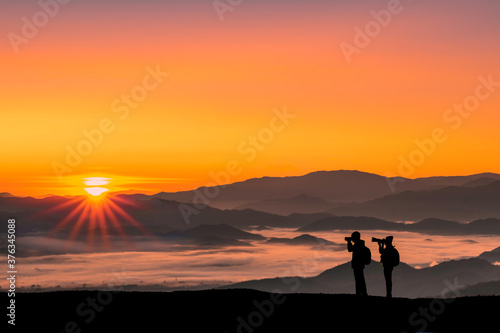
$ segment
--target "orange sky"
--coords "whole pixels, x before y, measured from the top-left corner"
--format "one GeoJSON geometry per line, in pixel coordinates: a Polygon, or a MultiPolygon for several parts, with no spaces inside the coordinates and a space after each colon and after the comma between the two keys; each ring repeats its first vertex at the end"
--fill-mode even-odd
{"type": "MultiPolygon", "coordinates": [[[[390,173],[397,175],[401,156],[408,158],[417,147],[414,141],[428,139],[435,128],[442,128],[448,138],[409,175],[413,177],[498,172],[500,86],[496,87],[456,129],[443,118],[446,110],[474,95],[481,76],[500,83],[498,4],[490,1],[401,2],[401,10],[348,64],[340,47],[342,42],[354,44],[355,27],[363,27],[375,18],[369,12],[387,9],[387,1],[372,1],[368,4],[315,1],[244,2],[220,20],[210,1],[172,2],[160,5],[150,0],[138,4],[103,5],[98,2],[74,2],[60,7],[58,13],[16,52],[8,38],[3,38],[0,51],[1,120],[0,125],[0,190],[18,195],[83,194],[82,178],[96,176],[114,178],[113,190],[132,188],[152,192],[191,189],[210,182],[209,173],[224,170],[228,161],[238,161],[240,168],[231,178],[232,182],[254,177],[299,175],[318,170],[355,169],[384,175],[390,173]],[[122,119],[123,112],[113,112],[113,102],[140,86],[149,73],[146,67],[170,74],[122,119]],[[66,165],[67,146],[75,149],[86,138],[83,133],[99,127],[103,119],[111,129],[76,165],[57,177],[53,165],[66,165]],[[285,110],[294,117],[250,158],[248,138],[263,133],[276,116],[273,110],[285,110]]],[[[6,37],[10,33],[22,34],[23,16],[30,18],[41,9],[36,2],[21,1],[7,6],[0,16],[1,33],[6,37]]],[[[149,87],[156,82],[148,78],[149,87]]]]}

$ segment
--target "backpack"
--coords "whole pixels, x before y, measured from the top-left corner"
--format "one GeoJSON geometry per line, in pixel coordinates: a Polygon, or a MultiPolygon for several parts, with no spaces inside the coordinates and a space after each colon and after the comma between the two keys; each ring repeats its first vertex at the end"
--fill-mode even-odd
{"type": "Polygon", "coordinates": [[[400,256],[398,250],[396,248],[393,248],[392,252],[391,250],[391,258],[392,264],[394,267],[399,265],[400,261],[400,256]]]}
{"type": "Polygon", "coordinates": [[[362,251],[363,257],[362,256],[363,261],[364,266],[365,265],[369,265],[371,262],[371,250],[366,246],[363,247],[363,253],[362,251]]]}
{"type": "Polygon", "coordinates": [[[392,249],[386,249],[385,254],[384,252],[383,258],[380,259],[385,263],[389,264],[390,266],[395,267],[399,265],[400,261],[400,257],[399,253],[397,249],[393,247],[392,249]]]}

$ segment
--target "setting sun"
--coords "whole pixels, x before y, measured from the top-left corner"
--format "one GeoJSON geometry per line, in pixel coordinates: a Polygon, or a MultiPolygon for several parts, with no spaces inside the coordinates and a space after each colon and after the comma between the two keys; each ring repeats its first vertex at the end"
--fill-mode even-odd
{"type": "Polygon", "coordinates": [[[54,213],[69,208],[68,212],[51,231],[49,235],[55,235],[66,230],[68,245],[76,239],[80,233],[86,234],[87,246],[91,249],[94,245],[96,236],[100,237],[102,248],[110,248],[111,242],[110,236],[115,235],[120,236],[121,240],[128,241],[128,236],[125,229],[127,226],[131,226],[140,231],[147,236],[149,233],[143,225],[132,216],[125,211],[121,206],[137,206],[127,199],[116,196],[110,196],[102,195],[107,189],[96,187],[84,189],[91,195],[86,198],[81,196],[72,199],[66,202],[41,213],[41,215],[54,213]],[[83,230],[84,225],[87,225],[87,232],[83,230]]]}
{"type": "Polygon", "coordinates": [[[99,196],[104,193],[110,190],[100,187],[91,187],[89,188],[85,188],[84,190],[89,194],[93,196],[99,196]]]}
{"type": "Polygon", "coordinates": [[[94,186],[92,187],[84,188],[85,191],[92,196],[97,197],[106,192],[110,190],[99,186],[108,184],[110,179],[109,178],[99,177],[88,177],[83,180],[85,185],[90,186],[94,186]]]}
{"type": "Polygon", "coordinates": [[[88,178],[84,178],[84,184],[90,186],[96,186],[107,185],[109,182],[110,178],[100,177],[86,177],[88,178]]]}

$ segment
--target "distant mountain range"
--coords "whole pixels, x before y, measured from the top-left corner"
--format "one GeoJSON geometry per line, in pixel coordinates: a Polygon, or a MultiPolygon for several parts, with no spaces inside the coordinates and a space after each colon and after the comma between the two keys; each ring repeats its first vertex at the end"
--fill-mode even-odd
{"type": "MultiPolygon", "coordinates": [[[[245,210],[249,209],[272,214],[285,216],[293,214],[326,214],[348,216],[368,216],[392,221],[405,220],[421,220],[427,218],[435,218],[460,221],[469,221],[477,219],[500,218],[500,207],[497,203],[500,196],[500,174],[486,173],[468,176],[419,178],[415,179],[389,178],[364,172],[339,170],[341,171],[322,171],[294,177],[264,177],[226,185],[172,193],[161,192],[154,195],[136,194],[120,194],[133,202],[142,202],[147,210],[165,206],[165,201],[175,201],[198,206],[201,201],[213,208],[245,210]],[[219,194],[215,196],[205,197],[206,192],[219,194]]],[[[41,199],[12,197],[9,193],[3,193],[0,197],[0,212],[39,211],[45,207],[54,206],[70,198],[54,196],[41,199]]],[[[157,221],[158,217],[144,212],[142,215],[157,221]]],[[[199,216],[214,214],[208,207],[199,216]]],[[[198,216],[193,216],[193,220],[197,220],[198,216]]],[[[204,222],[194,224],[208,224],[204,222]]]]}
{"type": "MultiPolygon", "coordinates": [[[[385,230],[419,232],[419,233],[449,235],[500,234],[500,219],[492,218],[475,220],[469,223],[461,223],[444,219],[428,218],[412,224],[398,223],[372,217],[336,216],[324,213],[304,214],[293,214],[289,216],[276,215],[252,210],[222,210],[207,206],[192,216],[189,221],[185,220],[179,208],[180,203],[161,199],[153,198],[146,200],[139,200],[129,196],[131,204],[123,205],[123,209],[142,224],[149,231],[153,233],[166,233],[176,230],[184,230],[203,225],[224,225],[240,228],[248,228],[254,226],[297,228],[299,232],[305,233],[317,231],[346,230],[385,230]]],[[[76,204],[66,206],[59,210],[53,210],[54,206],[68,204],[70,199],[59,197],[53,197],[44,199],[22,198],[0,198],[0,208],[7,207],[15,212],[0,211],[0,218],[7,219],[14,215],[24,223],[18,225],[18,232],[23,235],[47,233],[72,212],[76,204]]],[[[125,231],[132,234],[137,233],[137,229],[124,219],[122,225],[125,231]]],[[[69,223],[59,231],[60,237],[67,237],[74,223],[69,223]]],[[[109,234],[117,234],[113,227],[109,227],[109,234]]],[[[195,209],[195,205],[185,204],[195,209]]],[[[75,216],[73,221],[79,217],[75,216]]],[[[486,185],[491,186],[497,183],[486,185]]]]}
{"type": "Polygon", "coordinates": [[[480,257],[478,258],[483,259],[489,261],[490,263],[494,263],[499,264],[500,262],[500,247],[497,248],[491,251],[484,252],[478,256],[480,257]]]}
{"type": "MultiPolygon", "coordinates": [[[[469,285],[461,289],[460,290],[460,296],[481,296],[500,295],[500,280],[498,281],[491,281],[478,283],[473,285],[469,285]]],[[[447,297],[453,297],[454,295],[450,293],[446,294],[447,297]]]]}
{"type": "MultiPolygon", "coordinates": [[[[352,203],[335,208],[327,213],[295,213],[285,216],[248,209],[240,210],[225,210],[188,203],[182,204],[195,212],[187,220],[180,209],[182,203],[143,195],[119,195],[115,197],[122,208],[152,233],[164,233],[176,230],[183,230],[202,225],[214,225],[225,224],[232,227],[245,228],[255,226],[297,228],[303,233],[328,230],[386,230],[420,232],[420,233],[449,235],[500,234],[500,206],[497,198],[500,198],[500,180],[484,185],[469,187],[455,186],[429,191],[408,191],[360,203],[352,203]],[[409,224],[391,222],[391,220],[416,220],[421,222],[409,224]],[[464,224],[457,222],[466,220],[472,222],[464,224]]],[[[75,201],[72,205],[70,198],[54,196],[42,199],[10,197],[0,197],[0,219],[8,219],[14,216],[24,222],[18,226],[18,232],[25,235],[46,233],[54,228],[57,223],[65,219],[79,203],[75,201]]],[[[302,201],[325,202],[303,194],[291,199],[302,201]]],[[[127,233],[138,232],[130,223],[124,220],[122,225],[127,233]]],[[[66,237],[71,230],[69,222],[60,232],[62,237],[66,237]]],[[[110,233],[116,232],[111,228],[110,233]]],[[[74,215],[73,220],[79,217],[74,215]]],[[[277,201],[269,200],[268,203],[277,201]]]]}
{"type": "MultiPolygon", "coordinates": [[[[389,220],[421,220],[429,217],[461,221],[490,218],[500,218],[500,206],[495,199],[500,197],[500,174],[486,173],[468,176],[440,177],[419,178],[415,179],[390,178],[368,173],[341,170],[316,172],[296,177],[267,177],[211,188],[200,188],[196,190],[172,193],[159,193],[151,197],[190,203],[198,202],[205,192],[220,193],[214,198],[208,199],[208,204],[213,207],[237,209],[251,209],[279,215],[289,215],[293,213],[318,213],[323,212],[335,215],[368,216],[389,220]]],[[[144,200],[150,197],[142,196],[144,200]]]]}
{"type": "Polygon", "coordinates": [[[306,194],[301,194],[292,198],[280,199],[274,199],[264,200],[243,204],[233,208],[237,210],[248,209],[252,209],[278,215],[282,215],[286,216],[295,213],[309,214],[314,213],[324,212],[337,206],[331,202],[321,199],[312,197],[306,194]]]}
{"type": "MultiPolygon", "coordinates": [[[[120,207],[138,221],[151,232],[167,232],[176,229],[187,229],[201,225],[227,224],[233,226],[239,227],[263,225],[273,227],[299,227],[307,224],[311,221],[311,217],[307,215],[296,215],[292,218],[251,210],[221,210],[207,206],[200,210],[191,204],[185,204],[192,209],[198,211],[198,214],[193,214],[189,220],[185,219],[180,209],[180,203],[156,198],[151,198],[147,200],[139,200],[132,196],[123,195],[118,197],[126,198],[130,204],[118,203],[120,207]]],[[[24,198],[15,198],[0,198],[0,218],[7,219],[14,217],[23,221],[18,227],[18,233],[23,234],[45,233],[51,230],[61,221],[71,214],[78,204],[76,201],[72,205],[69,198],[53,197],[44,199],[24,198]]],[[[134,232],[135,228],[125,219],[121,216],[117,216],[127,232],[134,232]]],[[[72,218],[73,223],[69,223],[62,229],[61,233],[68,233],[79,215],[72,218]]],[[[114,232],[112,227],[109,232],[114,232]]]]}
{"type": "Polygon", "coordinates": [[[197,250],[201,249],[212,248],[228,247],[239,246],[253,246],[252,244],[245,242],[240,241],[236,239],[232,239],[228,238],[211,235],[212,236],[205,236],[190,238],[185,238],[181,240],[175,240],[182,245],[193,245],[197,250]]]}
{"type": "Polygon", "coordinates": [[[499,180],[497,178],[493,178],[485,177],[484,178],[480,178],[475,180],[470,181],[460,186],[465,187],[474,187],[479,186],[488,185],[497,181],[499,180]]]}
{"type": "Polygon", "coordinates": [[[215,225],[201,225],[185,230],[177,230],[164,233],[156,233],[157,236],[170,244],[189,245],[197,246],[197,248],[215,248],[233,246],[253,246],[251,243],[241,241],[258,240],[265,240],[266,238],[260,235],[243,231],[225,224],[219,224],[215,225]]]}
{"type": "Polygon", "coordinates": [[[430,217],[463,221],[469,221],[475,219],[484,219],[492,217],[500,218],[500,207],[499,203],[500,193],[500,180],[489,184],[472,187],[451,186],[436,190],[420,191],[408,191],[360,203],[353,203],[332,209],[328,211],[333,214],[342,215],[368,216],[391,220],[418,220],[430,217]]]}
{"type": "Polygon", "coordinates": [[[241,230],[230,226],[226,224],[220,224],[216,225],[200,225],[190,229],[173,231],[161,234],[164,239],[176,240],[177,239],[190,239],[202,237],[212,236],[216,236],[221,238],[243,240],[265,240],[266,238],[258,234],[251,233],[247,232],[241,230]]]}
{"type": "Polygon", "coordinates": [[[391,222],[375,218],[366,217],[336,216],[332,216],[318,220],[296,230],[300,232],[329,231],[338,230],[382,230],[415,232],[433,235],[472,235],[477,234],[496,235],[500,235],[500,219],[488,219],[476,220],[469,223],[461,223],[452,221],[430,218],[415,223],[407,224],[391,222]]]}
{"type": "MultiPolygon", "coordinates": [[[[247,232],[258,226],[261,231],[267,228],[292,228],[303,234],[321,231],[344,230],[379,230],[415,232],[433,235],[500,235],[500,180],[500,174],[483,174],[459,177],[439,177],[408,179],[397,184],[398,193],[392,194],[387,182],[398,180],[355,171],[314,172],[300,177],[268,178],[255,179],[220,187],[220,194],[204,206],[188,201],[205,190],[171,193],[160,193],[152,196],[143,194],[121,194],[110,198],[149,232],[168,242],[176,241],[195,246],[249,246],[251,241],[263,241],[267,239],[256,233],[247,232]],[[210,206],[230,203],[240,209],[221,209],[210,206]],[[187,219],[181,210],[181,206],[195,212],[187,219]],[[163,199],[166,197],[184,198],[185,202],[163,199]],[[393,221],[420,221],[415,223],[398,223],[393,221]]],[[[18,236],[45,236],[60,222],[70,215],[78,204],[77,197],[52,196],[40,199],[15,197],[3,192],[0,196],[0,219],[5,220],[14,217],[22,222],[17,225],[18,236]]],[[[293,245],[322,241],[309,234],[295,238],[266,240],[272,242],[293,245]]],[[[67,239],[80,215],[76,214],[52,237],[67,239]]],[[[144,234],[121,215],[116,215],[124,232],[131,236],[144,234]]],[[[482,255],[491,262],[499,262],[496,250],[482,255]]],[[[119,235],[109,222],[106,231],[111,237],[119,235]]],[[[89,229],[88,216],[82,223],[89,229]]],[[[0,240],[0,247],[4,246],[4,240],[0,240]]]]}
{"type": "MultiPolygon", "coordinates": [[[[306,194],[310,197],[333,203],[335,205],[342,203],[362,202],[406,191],[427,191],[445,188],[451,186],[461,186],[467,184],[468,188],[472,182],[476,182],[480,185],[487,184],[491,179],[500,180],[500,174],[486,173],[467,176],[435,177],[408,179],[399,177],[391,178],[358,171],[339,170],[337,171],[318,171],[303,176],[285,177],[267,177],[250,179],[242,182],[208,188],[209,193],[219,193],[216,197],[209,200],[211,206],[221,208],[230,209],[240,206],[258,202],[265,207],[270,207],[264,202],[270,200],[284,200],[306,194]]],[[[162,192],[154,195],[154,197],[182,202],[193,203],[197,197],[203,194],[206,188],[202,187],[196,190],[171,193],[162,192]]],[[[283,201],[278,203],[283,205],[283,201]]]]}
{"type": "Polygon", "coordinates": [[[329,241],[325,239],[316,237],[308,234],[303,234],[294,238],[271,238],[265,243],[272,244],[297,245],[306,245],[314,247],[322,246],[330,246],[341,247],[342,250],[345,250],[345,244],[340,244],[329,241]]]}

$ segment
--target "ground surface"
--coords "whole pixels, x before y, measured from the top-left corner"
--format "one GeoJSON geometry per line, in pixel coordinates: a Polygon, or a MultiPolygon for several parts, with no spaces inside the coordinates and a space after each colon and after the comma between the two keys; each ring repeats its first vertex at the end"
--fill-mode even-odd
{"type": "MultiPolygon", "coordinates": [[[[234,332],[248,333],[259,332],[345,332],[346,324],[355,332],[462,332],[497,331],[500,312],[500,297],[470,297],[454,299],[387,299],[379,297],[359,298],[353,295],[304,294],[271,294],[250,290],[209,290],[160,293],[93,291],[78,291],[39,293],[21,293],[16,295],[16,325],[14,330],[10,324],[7,331],[67,333],[90,332],[234,332]]],[[[2,304],[8,304],[7,294],[1,293],[2,304]]],[[[3,314],[4,323],[9,319],[3,314]]]]}

